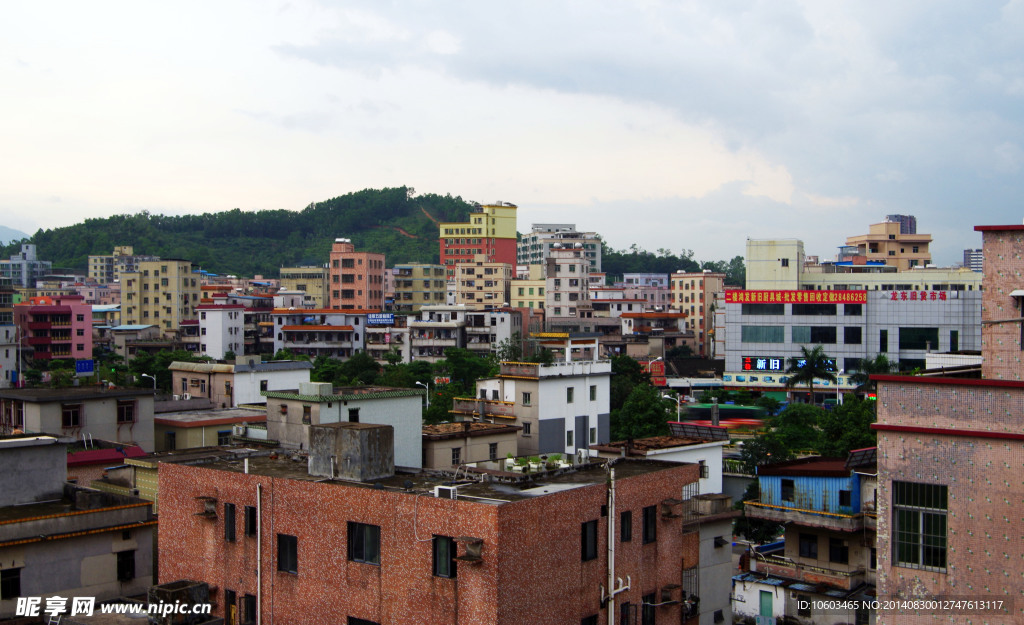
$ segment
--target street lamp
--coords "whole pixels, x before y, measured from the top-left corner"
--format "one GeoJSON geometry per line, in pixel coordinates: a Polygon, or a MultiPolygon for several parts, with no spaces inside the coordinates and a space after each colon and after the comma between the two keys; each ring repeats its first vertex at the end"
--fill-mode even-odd
{"type": "Polygon", "coordinates": [[[430,391],[429,386],[429,382],[427,383],[416,381],[415,384],[416,385],[424,387],[426,390],[426,409],[429,410],[430,404],[429,393],[430,391]]]}
{"type": "Polygon", "coordinates": [[[675,401],[677,405],[677,421],[681,421],[681,409],[682,397],[678,395],[676,396],[671,396],[663,393],[662,397],[668,399],[675,401]]]}
{"type": "Polygon", "coordinates": [[[154,394],[156,393],[157,387],[157,382],[155,376],[147,374],[140,374],[140,377],[149,378],[153,380],[153,386],[154,394]]]}

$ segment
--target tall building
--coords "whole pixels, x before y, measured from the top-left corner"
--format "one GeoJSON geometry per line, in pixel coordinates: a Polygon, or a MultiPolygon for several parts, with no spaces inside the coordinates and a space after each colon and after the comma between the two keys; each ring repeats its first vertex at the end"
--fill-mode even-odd
{"type": "Polygon", "coordinates": [[[585,257],[589,262],[590,272],[601,272],[602,243],[598,235],[593,232],[577,232],[575,224],[533,224],[530,232],[523,235],[517,246],[517,263],[522,264],[544,264],[552,249],[561,249],[579,247],[584,250],[585,257]]]}
{"type": "Polygon", "coordinates": [[[52,297],[33,297],[14,306],[15,322],[19,328],[22,348],[31,351],[26,356],[37,360],[68,359],[83,360],[92,358],[93,339],[92,334],[92,306],[84,303],[83,297],[76,295],[67,295],[52,297]]]}
{"type": "Polygon", "coordinates": [[[483,254],[488,262],[498,262],[516,265],[517,252],[516,205],[505,202],[499,202],[493,205],[482,206],[479,211],[470,213],[468,222],[441,223],[439,227],[440,263],[445,266],[450,279],[455,278],[455,265],[462,262],[472,262],[476,255],[483,254]]]}
{"type": "Polygon", "coordinates": [[[975,272],[983,272],[984,260],[982,249],[964,249],[964,255],[963,266],[975,272]]]}
{"type": "Polygon", "coordinates": [[[672,308],[688,314],[685,328],[693,330],[698,347],[698,356],[703,357],[711,355],[711,346],[715,321],[712,311],[717,295],[724,292],[725,274],[708,271],[689,273],[680,271],[670,276],[672,308]]]}
{"type": "Polygon", "coordinates": [[[328,292],[328,271],[326,267],[318,266],[303,266],[299,267],[283,267],[279,270],[281,290],[298,291],[303,293],[303,306],[311,308],[326,308],[329,301],[328,292]]]}
{"type": "Polygon", "coordinates": [[[329,301],[331,309],[352,310],[382,310],[384,306],[384,283],[385,255],[371,252],[356,252],[350,239],[338,238],[334,243],[330,252],[329,273],[329,301]]]}
{"type": "Polygon", "coordinates": [[[393,292],[394,296],[394,310],[398,312],[415,312],[425,305],[438,305],[446,303],[447,285],[445,266],[441,265],[414,263],[396,264],[391,270],[393,292]]]}
{"type": "Polygon", "coordinates": [[[17,367],[19,352],[17,328],[14,324],[13,305],[14,290],[11,286],[10,278],[0,277],[0,388],[9,388],[16,383],[17,367]]]}
{"type": "Polygon", "coordinates": [[[912,215],[893,214],[886,216],[885,221],[887,222],[900,224],[899,234],[917,234],[917,222],[916,217],[912,215]]]}
{"type": "Polygon", "coordinates": [[[13,286],[24,288],[35,288],[36,280],[49,274],[52,270],[52,262],[37,259],[36,245],[32,244],[22,244],[19,252],[13,255],[7,260],[0,260],[0,277],[10,278],[13,286]]]}
{"type": "Polygon", "coordinates": [[[898,221],[889,221],[870,225],[868,234],[848,237],[846,245],[858,247],[857,255],[868,261],[877,261],[904,270],[928,265],[931,261],[929,246],[932,240],[931,235],[916,233],[916,219],[913,223],[913,232],[904,232],[906,223],[898,221]]]}
{"type": "Polygon", "coordinates": [[[132,246],[116,246],[111,255],[89,255],[88,260],[88,277],[99,284],[112,284],[121,280],[121,274],[139,271],[139,262],[159,260],[159,257],[151,256],[135,255],[132,246]]]}
{"type": "Polygon", "coordinates": [[[199,303],[201,289],[198,276],[194,271],[195,267],[192,262],[180,259],[164,259],[160,260],[140,261],[138,271],[122,273],[122,307],[121,320],[124,325],[157,325],[165,335],[177,333],[183,321],[193,321],[197,319],[195,308],[199,303]]]}
{"type": "Polygon", "coordinates": [[[556,248],[549,251],[545,264],[545,317],[549,319],[559,317],[580,318],[592,316],[593,307],[590,300],[589,279],[590,264],[585,255],[585,249],[575,248],[556,248]]]}
{"type": "Polygon", "coordinates": [[[513,265],[505,263],[488,261],[486,255],[478,254],[470,261],[459,262],[456,266],[456,305],[464,305],[479,309],[508,307],[509,303],[510,287],[513,275],[513,265]]]}

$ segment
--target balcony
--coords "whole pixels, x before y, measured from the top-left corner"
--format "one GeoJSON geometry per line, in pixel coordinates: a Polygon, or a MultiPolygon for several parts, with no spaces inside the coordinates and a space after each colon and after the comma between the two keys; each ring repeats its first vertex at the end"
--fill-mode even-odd
{"type": "Polygon", "coordinates": [[[750,569],[766,575],[801,581],[810,584],[823,584],[845,590],[852,590],[866,581],[866,573],[863,568],[847,571],[803,564],[783,556],[762,554],[755,553],[750,569]]]}
{"type": "Polygon", "coordinates": [[[471,398],[453,398],[452,412],[456,414],[479,416],[486,418],[495,418],[515,419],[516,417],[514,410],[515,404],[511,402],[471,398]],[[481,416],[481,407],[484,413],[481,416]]]}
{"type": "Polygon", "coordinates": [[[849,532],[860,531],[864,529],[874,530],[876,525],[876,519],[874,514],[861,513],[857,514],[844,514],[763,504],[758,501],[745,501],[744,505],[748,516],[781,524],[790,523],[823,528],[838,531],[849,532]]]}
{"type": "Polygon", "coordinates": [[[47,345],[51,344],[51,338],[46,336],[33,336],[27,338],[26,341],[28,345],[36,346],[37,345],[47,345]]]}
{"type": "Polygon", "coordinates": [[[51,328],[52,324],[48,321],[32,321],[27,324],[27,328],[30,330],[47,330],[51,328]]]}

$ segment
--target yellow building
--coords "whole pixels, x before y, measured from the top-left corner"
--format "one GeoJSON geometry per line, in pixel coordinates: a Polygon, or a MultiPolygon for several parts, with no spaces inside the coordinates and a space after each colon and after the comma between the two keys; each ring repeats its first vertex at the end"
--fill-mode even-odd
{"type": "Polygon", "coordinates": [[[423,305],[446,304],[447,284],[445,267],[441,265],[414,263],[403,263],[395,266],[392,270],[392,279],[394,299],[394,310],[401,312],[418,312],[423,305]]]}
{"type": "Polygon", "coordinates": [[[718,294],[724,292],[725,274],[708,271],[690,273],[680,271],[670,276],[671,300],[671,308],[688,314],[685,324],[686,329],[693,329],[698,349],[698,355],[703,357],[711,353],[710,344],[715,321],[712,311],[715,299],[718,294]]]}
{"type": "Polygon", "coordinates": [[[475,255],[485,255],[487,261],[503,263],[515,266],[517,259],[517,232],[516,223],[517,207],[511,203],[499,202],[497,204],[482,206],[479,211],[470,213],[468,222],[441,223],[439,227],[440,263],[446,266],[449,278],[453,278],[455,274],[454,266],[460,263],[473,262],[475,255]]]}
{"type": "Polygon", "coordinates": [[[281,267],[280,272],[280,284],[282,290],[300,291],[304,293],[304,304],[308,307],[319,309],[326,308],[328,304],[328,287],[327,268],[315,266],[304,266],[302,267],[281,267]]]}
{"type": "Polygon", "coordinates": [[[847,238],[847,246],[857,247],[857,256],[862,256],[868,261],[884,262],[901,270],[925,266],[931,262],[929,246],[933,238],[928,234],[901,233],[901,223],[892,221],[872,224],[867,234],[847,238]]]}
{"type": "Polygon", "coordinates": [[[464,305],[480,309],[504,307],[509,305],[510,286],[512,278],[512,265],[505,263],[487,261],[484,254],[475,255],[474,261],[456,264],[456,305],[464,305]]]}
{"type": "Polygon", "coordinates": [[[167,335],[178,331],[182,321],[198,319],[194,309],[200,298],[200,280],[193,272],[194,265],[190,261],[178,259],[139,262],[139,271],[122,274],[122,323],[128,325],[156,324],[167,335]]]}

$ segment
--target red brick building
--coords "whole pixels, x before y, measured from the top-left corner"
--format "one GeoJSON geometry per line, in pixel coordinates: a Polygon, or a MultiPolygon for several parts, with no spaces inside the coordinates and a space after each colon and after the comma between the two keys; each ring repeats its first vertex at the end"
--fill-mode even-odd
{"type": "Polygon", "coordinates": [[[614,462],[615,480],[602,464],[589,464],[556,476],[496,476],[493,481],[479,481],[478,474],[458,485],[456,498],[444,487],[452,482],[423,475],[401,475],[365,484],[309,476],[305,463],[282,457],[249,458],[247,474],[240,463],[214,463],[201,466],[160,465],[161,516],[159,581],[190,579],[216,586],[214,614],[237,615],[240,622],[257,622],[257,612],[264,623],[501,624],[649,623],[697,623],[696,609],[684,600],[697,596],[698,530],[681,522],[685,486],[699,480],[698,465],[632,460],[614,462]],[[613,552],[608,551],[609,521],[612,525],[613,552]],[[609,603],[609,584],[620,590],[609,603]]]}
{"type": "Polygon", "coordinates": [[[329,273],[329,308],[349,310],[356,309],[382,310],[384,305],[384,285],[385,255],[377,253],[357,252],[350,239],[335,239],[330,252],[329,273]]]}

